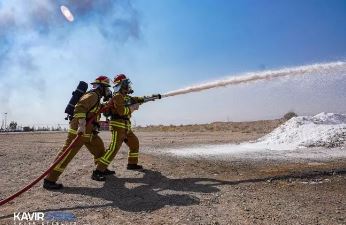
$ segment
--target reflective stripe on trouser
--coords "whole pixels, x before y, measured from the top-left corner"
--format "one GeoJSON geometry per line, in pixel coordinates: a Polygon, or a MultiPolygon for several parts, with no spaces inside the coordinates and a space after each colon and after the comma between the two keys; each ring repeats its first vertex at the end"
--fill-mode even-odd
{"type": "MultiPolygon", "coordinates": [[[[89,150],[92,155],[93,153],[95,163],[97,163],[101,156],[105,154],[105,149],[104,144],[102,140],[98,135],[86,134],[81,137],[80,141],[79,141],[72,147],[70,151],[60,163],[47,175],[46,179],[52,181],[57,181],[59,177],[63,172],[69,163],[74,157],[78,152],[83,145],[85,145],[88,150],[89,150]]],[[[76,134],[74,134],[74,130],[69,130],[68,136],[66,140],[62,150],[61,150],[56,158],[57,159],[62,153],[72,142],[76,137],[76,134]]]]}
{"type": "Polygon", "coordinates": [[[139,151],[139,141],[136,135],[131,131],[129,131],[126,137],[127,140],[126,143],[128,146],[130,150],[128,156],[128,164],[136,164],[138,163],[139,151]]]}
{"type": "Polygon", "coordinates": [[[118,132],[116,131],[112,131],[112,135],[111,142],[108,149],[105,153],[98,161],[107,166],[108,166],[115,156],[117,152],[117,151],[121,148],[117,146],[117,143],[119,143],[122,141],[120,140],[117,142],[118,134],[117,136],[118,132]],[[119,148],[116,148],[117,147],[119,148]]]}
{"type": "Polygon", "coordinates": [[[128,160],[129,165],[130,164],[137,164],[138,162],[138,157],[139,143],[138,139],[131,130],[126,129],[118,127],[112,126],[112,140],[107,151],[104,156],[100,159],[98,164],[97,169],[101,171],[104,171],[114,158],[118,152],[121,147],[121,146],[125,139],[126,139],[126,143],[130,149],[128,160]]]}
{"type": "Polygon", "coordinates": [[[113,126],[111,130],[112,134],[112,137],[111,142],[108,149],[105,153],[99,160],[97,168],[97,170],[104,171],[112,161],[118,152],[126,136],[127,130],[122,128],[116,127],[113,126]]]}

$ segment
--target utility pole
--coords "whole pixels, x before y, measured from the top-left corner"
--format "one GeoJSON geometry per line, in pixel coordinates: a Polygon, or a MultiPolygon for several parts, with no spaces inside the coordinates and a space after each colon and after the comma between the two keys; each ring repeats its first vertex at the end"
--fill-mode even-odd
{"type": "Polygon", "coordinates": [[[5,132],[7,129],[7,111],[6,113],[5,111],[4,116],[5,120],[4,118],[5,122],[4,121],[5,125],[4,123],[5,128],[4,126],[5,132]]]}

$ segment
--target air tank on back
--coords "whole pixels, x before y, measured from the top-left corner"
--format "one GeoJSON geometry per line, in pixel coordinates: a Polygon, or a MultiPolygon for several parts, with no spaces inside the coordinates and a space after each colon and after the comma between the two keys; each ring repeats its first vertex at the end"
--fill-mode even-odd
{"type": "Polygon", "coordinates": [[[74,109],[76,104],[82,96],[83,95],[85,94],[88,88],[88,84],[86,82],[82,81],[80,81],[75,91],[72,92],[72,96],[67,106],[66,107],[65,112],[67,115],[68,116],[64,119],[68,120],[66,119],[72,120],[74,112],[74,109]]]}

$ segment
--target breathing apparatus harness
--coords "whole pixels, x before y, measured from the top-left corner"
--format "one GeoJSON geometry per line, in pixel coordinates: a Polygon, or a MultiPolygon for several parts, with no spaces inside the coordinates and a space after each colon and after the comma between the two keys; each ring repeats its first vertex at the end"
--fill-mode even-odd
{"type": "Polygon", "coordinates": [[[98,98],[97,102],[96,103],[87,113],[87,114],[92,110],[99,105],[103,93],[103,101],[108,101],[112,96],[112,94],[108,87],[110,87],[108,77],[104,76],[100,76],[95,79],[95,81],[91,83],[93,85],[93,89],[87,92],[88,86],[87,82],[81,81],[80,81],[75,91],[72,92],[72,96],[68,104],[65,109],[65,113],[67,114],[65,120],[69,120],[71,121],[73,119],[75,106],[84,94],[93,92],[97,94],[98,98]],[[100,92],[105,92],[100,94],[97,90],[101,90],[102,87],[104,89],[100,92]]]}

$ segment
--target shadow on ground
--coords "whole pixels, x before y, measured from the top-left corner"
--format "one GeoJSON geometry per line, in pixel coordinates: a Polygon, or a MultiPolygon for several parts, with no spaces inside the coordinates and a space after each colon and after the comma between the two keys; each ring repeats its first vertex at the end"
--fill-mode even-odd
{"type": "Polygon", "coordinates": [[[202,178],[194,178],[172,179],[166,177],[157,171],[147,170],[142,170],[144,174],[142,178],[118,178],[114,176],[108,176],[107,179],[102,188],[79,187],[66,187],[60,191],[63,193],[84,195],[108,201],[111,201],[106,205],[118,208],[125,211],[138,212],[144,211],[149,212],[157,210],[166,206],[186,206],[199,204],[199,199],[192,195],[195,193],[212,193],[220,191],[216,186],[222,184],[222,182],[214,179],[202,178]],[[180,193],[172,193],[172,191],[179,192],[192,192],[192,194],[180,193]],[[130,188],[125,186],[134,186],[130,188]]]}
{"type": "MultiPolygon", "coordinates": [[[[192,194],[197,193],[215,193],[221,190],[216,186],[227,185],[236,185],[244,183],[253,183],[269,181],[292,179],[309,179],[324,176],[329,176],[337,174],[346,174],[346,169],[325,171],[312,171],[305,173],[301,173],[278,176],[266,177],[233,181],[225,181],[208,178],[191,178],[173,179],[166,177],[157,171],[149,170],[142,170],[144,174],[142,178],[118,178],[114,176],[108,176],[107,180],[102,188],[83,187],[65,187],[64,189],[57,191],[66,194],[75,194],[97,198],[108,201],[109,203],[98,205],[89,205],[41,210],[43,212],[73,210],[102,208],[109,207],[118,208],[125,211],[132,212],[151,212],[162,208],[166,206],[181,206],[198,205],[201,201],[192,194]],[[134,186],[129,188],[125,186],[134,186]],[[178,192],[173,194],[173,191],[178,192]]],[[[0,219],[10,218],[13,214],[1,216],[0,219]]]]}
{"type": "MultiPolygon", "coordinates": [[[[108,206],[131,212],[151,212],[162,208],[166,206],[182,206],[197,205],[201,202],[193,193],[215,193],[221,190],[216,186],[227,185],[236,185],[244,183],[253,183],[280,180],[295,179],[310,179],[322,176],[338,174],[344,174],[346,170],[332,171],[311,171],[307,173],[301,173],[284,175],[232,181],[225,181],[208,178],[184,178],[172,179],[165,176],[160,172],[146,169],[142,171],[144,174],[142,178],[118,178],[114,176],[108,176],[103,188],[79,187],[66,187],[59,192],[67,194],[77,194],[105,200],[111,202],[104,205],[106,207],[108,206]],[[133,184],[134,188],[128,188],[125,186],[133,184]],[[174,191],[179,193],[171,193],[174,191]]],[[[79,207],[73,208],[78,209],[79,207]]]]}

